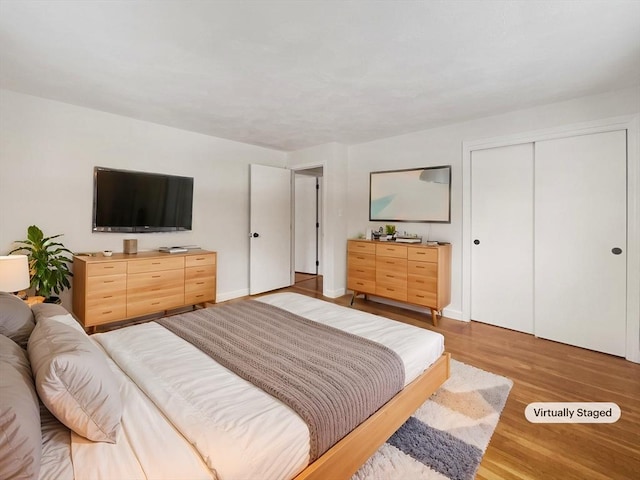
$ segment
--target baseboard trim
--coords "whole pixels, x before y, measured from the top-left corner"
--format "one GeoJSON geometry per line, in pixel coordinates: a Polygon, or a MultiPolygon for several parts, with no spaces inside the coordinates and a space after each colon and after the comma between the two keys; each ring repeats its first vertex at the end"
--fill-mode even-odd
{"type": "Polygon", "coordinates": [[[243,290],[238,290],[230,292],[218,293],[216,295],[216,302],[222,302],[249,295],[249,289],[241,289],[243,290]]]}
{"type": "Polygon", "coordinates": [[[346,293],[346,289],[344,288],[340,288],[342,289],[330,290],[324,289],[323,292],[323,296],[330,298],[338,298],[345,295],[346,293]]]}

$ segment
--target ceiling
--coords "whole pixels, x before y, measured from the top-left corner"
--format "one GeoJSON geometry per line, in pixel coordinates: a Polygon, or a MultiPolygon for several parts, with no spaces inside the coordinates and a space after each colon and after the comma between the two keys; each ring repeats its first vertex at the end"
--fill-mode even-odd
{"type": "Polygon", "coordinates": [[[332,142],[353,144],[492,115],[531,106],[640,85],[640,0],[545,1],[494,0],[405,1],[276,0],[250,1],[176,0],[134,1],[0,0],[0,87],[24,93],[205,134],[286,151],[332,142]]]}

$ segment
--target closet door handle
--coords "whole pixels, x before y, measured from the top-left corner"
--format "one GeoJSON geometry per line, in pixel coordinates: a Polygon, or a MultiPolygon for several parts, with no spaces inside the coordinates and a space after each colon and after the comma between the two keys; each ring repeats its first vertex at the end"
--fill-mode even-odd
{"type": "Polygon", "coordinates": [[[472,242],[476,245],[479,245],[480,244],[480,240],[476,239],[472,242]]]}
{"type": "Polygon", "coordinates": [[[620,255],[622,253],[622,249],[618,247],[615,247],[611,250],[614,255],[620,255]]]}

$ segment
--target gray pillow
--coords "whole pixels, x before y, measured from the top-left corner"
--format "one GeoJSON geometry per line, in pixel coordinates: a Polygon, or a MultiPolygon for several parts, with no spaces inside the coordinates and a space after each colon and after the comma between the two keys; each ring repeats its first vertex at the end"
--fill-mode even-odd
{"type": "Polygon", "coordinates": [[[96,347],[85,333],[58,321],[45,318],[37,323],[29,340],[28,351],[37,391],[43,403],[60,421],[73,431],[89,440],[116,443],[123,408],[120,396],[118,383],[106,360],[105,354],[96,347]]]}
{"type": "Polygon", "coordinates": [[[53,319],[73,327],[78,330],[86,334],[85,330],[80,324],[65,308],[57,304],[39,303],[32,306],[32,310],[36,324],[43,319],[53,319]]]}
{"type": "Polygon", "coordinates": [[[35,323],[41,318],[52,317],[58,315],[65,315],[69,313],[64,307],[58,304],[50,303],[39,303],[31,306],[31,309],[35,317],[35,323]]]}
{"type": "Polygon", "coordinates": [[[38,479],[40,470],[42,451],[42,441],[40,421],[39,405],[31,373],[31,369],[25,351],[9,338],[0,335],[0,478],[17,480],[30,479],[38,479]]]}
{"type": "Polygon", "coordinates": [[[30,308],[25,302],[14,295],[6,292],[0,292],[0,334],[10,338],[23,348],[26,348],[27,342],[35,324],[33,314],[30,308]]]}

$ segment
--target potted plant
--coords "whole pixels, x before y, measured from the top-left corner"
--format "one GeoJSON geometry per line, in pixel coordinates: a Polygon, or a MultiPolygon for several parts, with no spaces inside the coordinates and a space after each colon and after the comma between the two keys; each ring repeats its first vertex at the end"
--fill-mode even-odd
{"type": "Polygon", "coordinates": [[[391,225],[387,224],[386,226],[385,224],[385,231],[388,240],[393,240],[395,236],[396,232],[396,228],[395,225],[391,225]]]}
{"type": "Polygon", "coordinates": [[[63,244],[53,240],[63,235],[59,234],[49,237],[45,237],[41,229],[33,225],[28,227],[26,240],[15,242],[22,245],[8,253],[20,253],[28,255],[31,282],[30,286],[35,290],[35,294],[45,297],[46,301],[54,303],[59,302],[58,298],[52,296],[52,291],[57,295],[66,288],[70,288],[69,278],[72,274],[68,264],[73,261],[65,254],[73,254],[63,244]]]}

